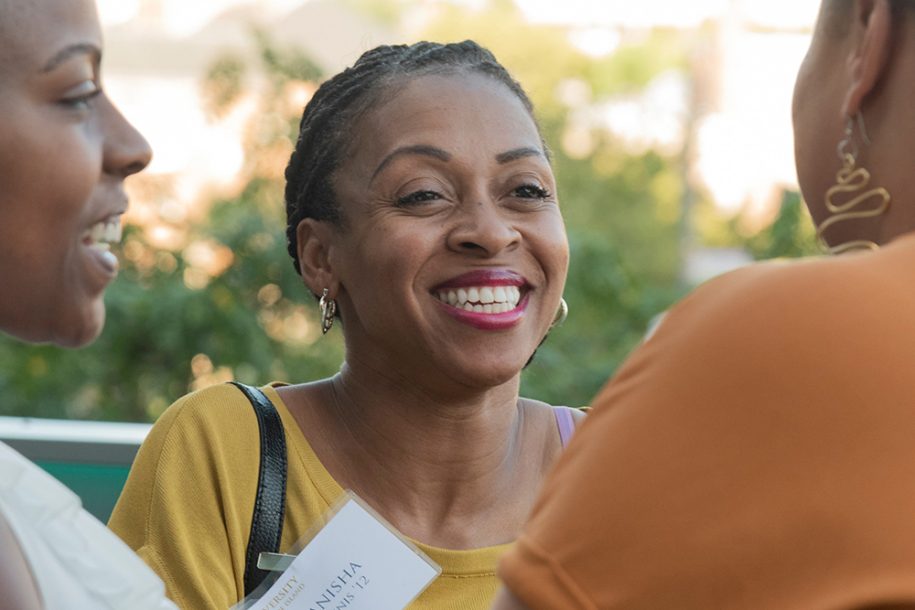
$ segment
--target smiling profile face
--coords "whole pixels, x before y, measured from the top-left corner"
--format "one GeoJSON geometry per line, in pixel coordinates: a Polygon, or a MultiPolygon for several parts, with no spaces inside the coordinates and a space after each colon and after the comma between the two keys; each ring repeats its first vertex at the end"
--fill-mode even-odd
{"type": "Polygon", "coordinates": [[[569,255],[564,225],[557,202],[555,180],[534,121],[517,96],[503,84],[486,75],[460,72],[407,78],[394,83],[381,104],[371,109],[353,127],[355,138],[334,178],[334,189],[344,222],[332,232],[327,253],[345,328],[348,362],[360,361],[374,368],[402,371],[405,376],[439,380],[443,375],[462,386],[484,387],[514,380],[537,347],[556,313],[565,282],[569,255]]]}
{"type": "Polygon", "coordinates": [[[4,297],[0,298],[0,330],[27,341],[50,342],[73,348],[95,339],[104,324],[103,291],[117,273],[117,260],[106,248],[120,237],[120,217],[128,206],[123,186],[124,179],[147,165],[151,155],[146,141],[123,119],[102,90],[99,72],[102,40],[94,3],[90,0],[0,0],[0,162],[0,280],[4,297]]]}

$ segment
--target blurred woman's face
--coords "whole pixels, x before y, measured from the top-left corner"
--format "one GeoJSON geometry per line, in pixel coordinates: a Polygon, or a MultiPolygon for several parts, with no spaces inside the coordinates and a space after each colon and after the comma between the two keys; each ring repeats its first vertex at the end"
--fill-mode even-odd
{"type": "Polygon", "coordinates": [[[795,154],[799,184],[805,200],[815,223],[820,224],[827,215],[824,203],[825,192],[834,184],[835,174],[841,168],[836,148],[843,135],[844,123],[841,106],[846,93],[841,75],[844,66],[841,40],[827,31],[823,23],[825,9],[821,9],[820,22],[817,26],[810,47],[800,68],[795,85],[793,104],[793,119],[795,142],[795,154]]]}
{"type": "Polygon", "coordinates": [[[514,93],[491,77],[474,74],[424,75],[393,86],[397,93],[365,115],[356,127],[352,151],[335,176],[335,191],[345,219],[330,257],[341,282],[339,299],[345,324],[348,359],[358,358],[443,388],[442,375],[461,386],[484,387],[503,383],[517,376],[542,339],[556,313],[567,273],[568,245],[556,195],[555,180],[535,123],[514,93]]]}
{"type": "Polygon", "coordinates": [[[151,153],[145,140],[122,118],[100,87],[101,32],[92,0],[0,0],[0,170],[0,330],[32,342],[50,342],[75,348],[96,338],[104,322],[103,291],[117,273],[117,260],[107,247],[120,239],[120,217],[127,208],[123,179],[147,166],[151,153]]]}

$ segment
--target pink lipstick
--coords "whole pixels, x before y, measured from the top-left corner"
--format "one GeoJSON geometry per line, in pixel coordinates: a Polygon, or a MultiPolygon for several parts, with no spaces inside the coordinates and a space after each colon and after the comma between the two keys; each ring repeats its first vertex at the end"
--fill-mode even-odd
{"type": "Polygon", "coordinates": [[[461,322],[482,330],[500,330],[512,327],[522,319],[529,301],[530,287],[524,277],[514,271],[501,269],[488,269],[468,272],[440,284],[432,291],[446,313],[461,322]]]}

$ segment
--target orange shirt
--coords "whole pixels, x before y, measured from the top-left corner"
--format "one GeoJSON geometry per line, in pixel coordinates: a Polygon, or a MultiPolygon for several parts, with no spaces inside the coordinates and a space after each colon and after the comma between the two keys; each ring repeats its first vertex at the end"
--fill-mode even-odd
{"type": "Polygon", "coordinates": [[[915,601],[915,236],[905,236],[878,252],[789,263],[766,263],[719,277],[694,292],[670,312],[654,336],[635,352],[595,400],[594,407],[548,481],[521,538],[500,564],[500,575],[516,596],[534,609],[758,609],[801,610],[856,608],[915,601]]]}

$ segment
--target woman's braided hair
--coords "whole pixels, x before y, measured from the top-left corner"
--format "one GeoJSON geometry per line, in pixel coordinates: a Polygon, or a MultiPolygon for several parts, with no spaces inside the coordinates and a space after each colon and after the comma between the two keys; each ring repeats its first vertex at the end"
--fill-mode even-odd
{"type": "Polygon", "coordinates": [[[288,250],[297,272],[301,273],[297,250],[297,227],[303,219],[308,218],[342,224],[344,220],[334,194],[333,175],[339,164],[352,127],[362,113],[379,100],[392,83],[399,79],[429,75],[465,72],[487,75],[506,85],[520,100],[533,117],[533,106],[520,85],[496,59],[491,52],[472,41],[444,44],[424,41],[410,45],[380,46],[366,52],[353,65],[322,84],[305,107],[301,121],[296,146],[285,172],[286,183],[285,196],[288,250]]]}

